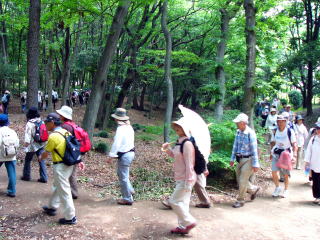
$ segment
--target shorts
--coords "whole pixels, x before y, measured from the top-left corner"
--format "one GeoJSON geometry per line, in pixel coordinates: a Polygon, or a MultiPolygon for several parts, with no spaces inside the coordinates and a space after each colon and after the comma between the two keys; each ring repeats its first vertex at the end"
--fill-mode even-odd
{"type": "Polygon", "coordinates": [[[285,169],[277,167],[276,164],[280,156],[281,155],[276,154],[272,154],[272,168],[271,166],[272,171],[279,171],[283,173],[285,175],[291,176],[290,175],[290,170],[285,169]]]}

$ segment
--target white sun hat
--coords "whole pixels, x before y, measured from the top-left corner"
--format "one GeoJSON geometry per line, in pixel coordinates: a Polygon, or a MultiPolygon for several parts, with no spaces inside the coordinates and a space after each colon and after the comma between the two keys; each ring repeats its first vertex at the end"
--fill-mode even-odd
{"type": "Polygon", "coordinates": [[[184,132],[189,139],[191,136],[190,132],[189,121],[184,117],[180,118],[179,120],[171,122],[173,123],[171,124],[175,124],[181,126],[184,131],[184,132]]]}
{"type": "Polygon", "coordinates": [[[73,112],[72,108],[69,107],[65,105],[61,107],[61,109],[55,111],[58,113],[58,114],[69,120],[72,120],[72,112],[73,112]]]}
{"type": "Polygon", "coordinates": [[[232,121],[236,123],[243,122],[248,123],[248,116],[246,114],[242,113],[241,113],[232,121]]]}

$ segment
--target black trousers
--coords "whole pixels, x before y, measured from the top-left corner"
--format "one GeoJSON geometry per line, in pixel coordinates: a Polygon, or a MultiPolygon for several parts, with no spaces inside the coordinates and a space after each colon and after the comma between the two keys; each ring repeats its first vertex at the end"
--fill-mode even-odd
{"type": "Polygon", "coordinates": [[[313,183],[312,187],[313,197],[316,198],[320,198],[320,173],[317,173],[312,170],[312,179],[313,183]]]}

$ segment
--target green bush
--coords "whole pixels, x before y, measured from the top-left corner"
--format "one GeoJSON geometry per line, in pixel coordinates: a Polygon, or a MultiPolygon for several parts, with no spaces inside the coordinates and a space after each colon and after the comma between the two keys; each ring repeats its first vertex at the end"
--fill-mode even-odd
{"type": "Polygon", "coordinates": [[[134,130],[134,131],[145,130],[146,128],[146,126],[136,123],[134,124],[132,124],[132,126],[134,130]]]}
{"type": "Polygon", "coordinates": [[[302,105],[302,97],[303,99],[301,92],[297,91],[290,91],[288,94],[290,102],[296,110],[298,108],[302,105]]]}
{"type": "Polygon", "coordinates": [[[97,133],[94,134],[95,137],[108,138],[109,136],[108,132],[104,130],[102,131],[101,131],[97,133]]]}
{"type": "Polygon", "coordinates": [[[94,144],[94,150],[97,152],[106,154],[109,150],[109,145],[106,143],[101,141],[94,144]]]}
{"type": "Polygon", "coordinates": [[[136,138],[137,139],[147,142],[154,141],[155,139],[155,137],[151,135],[145,134],[141,134],[143,135],[137,135],[136,138]]]}
{"type": "Polygon", "coordinates": [[[143,131],[147,133],[158,135],[162,135],[164,130],[163,131],[163,126],[145,126],[145,129],[143,131]]]}
{"type": "Polygon", "coordinates": [[[280,102],[282,106],[287,105],[288,101],[287,103],[287,99],[280,99],[280,102]]]}

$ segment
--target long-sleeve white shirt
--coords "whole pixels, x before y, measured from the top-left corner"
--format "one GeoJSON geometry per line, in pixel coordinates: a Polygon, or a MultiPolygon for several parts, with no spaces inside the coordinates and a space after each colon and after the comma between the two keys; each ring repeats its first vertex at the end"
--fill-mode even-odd
{"type": "Polygon", "coordinates": [[[109,154],[110,157],[118,157],[117,153],[120,152],[127,152],[134,148],[134,131],[131,125],[129,124],[125,124],[123,125],[118,125],[115,136],[114,137],[114,141],[113,143],[110,151],[109,154]]]}
{"type": "Polygon", "coordinates": [[[310,163],[310,169],[317,173],[320,173],[320,137],[319,135],[315,135],[317,136],[312,137],[309,142],[306,150],[305,157],[305,162],[310,163]]]}
{"type": "Polygon", "coordinates": [[[308,132],[304,124],[294,124],[294,130],[296,134],[297,140],[297,146],[299,147],[303,147],[306,139],[307,139],[308,136],[308,132]]]}
{"type": "Polygon", "coordinates": [[[35,142],[33,136],[34,138],[35,132],[35,126],[34,122],[38,122],[41,121],[41,118],[36,118],[29,120],[26,125],[24,142],[29,144],[28,147],[26,147],[25,151],[28,152],[35,152],[41,148],[42,148],[45,146],[46,142],[42,143],[35,142]]]}

